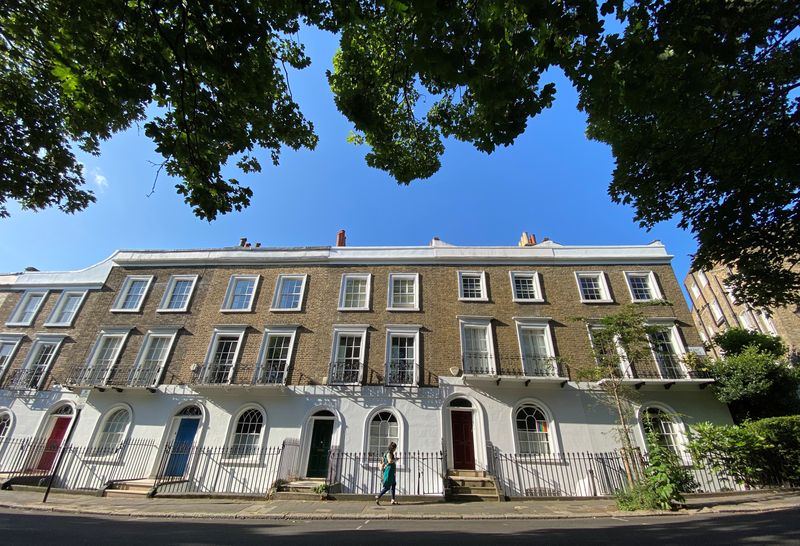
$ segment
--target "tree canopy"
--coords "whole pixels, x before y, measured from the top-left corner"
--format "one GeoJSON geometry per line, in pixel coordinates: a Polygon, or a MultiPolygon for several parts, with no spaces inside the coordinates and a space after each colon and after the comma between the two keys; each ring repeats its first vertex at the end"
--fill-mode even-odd
{"type": "Polygon", "coordinates": [[[510,144],[525,130],[528,120],[553,104],[557,91],[545,72],[560,68],[579,90],[579,106],[588,116],[587,135],[610,145],[617,164],[609,190],[611,199],[634,206],[636,220],[645,228],[674,217],[698,238],[697,268],[724,262],[737,271],[731,281],[737,299],[757,305],[800,303],[800,153],[800,45],[797,32],[800,7],[795,0],[566,0],[559,2],[523,0],[244,1],[114,0],[9,0],[0,7],[0,206],[12,199],[33,210],[53,206],[72,213],[93,202],[73,147],[97,154],[100,141],[139,122],[164,159],[163,169],[178,179],[177,190],[200,218],[209,218],[248,206],[252,190],[221,174],[222,166],[232,160],[244,173],[261,170],[253,150],[265,147],[277,164],[282,146],[314,148],[317,136],[291,95],[287,67],[301,69],[311,63],[296,35],[302,24],[338,33],[340,44],[329,79],[337,107],[354,124],[353,140],[369,145],[366,161],[405,184],[438,171],[446,137],[467,141],[485,153],[510,144]]]}

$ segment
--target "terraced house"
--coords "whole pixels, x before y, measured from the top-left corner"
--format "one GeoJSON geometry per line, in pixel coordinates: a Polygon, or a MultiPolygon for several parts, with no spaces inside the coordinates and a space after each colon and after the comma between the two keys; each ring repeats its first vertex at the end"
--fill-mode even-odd
{"type": "MultiPolygon", "coordinates": [[[[263,494],[279,480],[321,478],[345,493],[372,492],[377,484],[377,456],[391,440],[399,444],[401,493],[443,494],[449,473],[481,478],[475,492],[499,474],[498,456],[551,456],[552,468],[567,465],[566,454],[611,452],[618,447],[614,414],[596,399],[597,385],[575,381],[568,372],[572,366],[593,362],[591,327],[575,317],[601,318],[627,303],[661,299],[671,303],[643,309],[662,330],[651,338],[652,362],[620,371],[639,394],[637,418],[653,415],[665,440],[679,450],[688,424],[695,421],[730,422],[729,412],[704,388],[710,383],[687,370],[681,355],[703,349],[663,245],[586,247],[536,241],[524,233],[519,245],[504,247],[456,247],[435,239],[426,247],[346,247],[342,231],[333,247],[273,248],[242,246],[213,249],[165,251],[119,251],[101,263],[77,272],[25,272],[2,277],[0,351],[0,464],[46,475],[56,474],[63,487],[123,487],[133,479],[172,490],[263,494]],[[68,442],[84,450],[60,463],[57,448],[68,442]]],[[[603,494],[611,478],[607,467],[574,479],[547,476],[547,470],[519,465],[502,478],[503,486],[522,494],[603,494]]],[[[641,424],[636,438],[643,445],[641,424]]]]}

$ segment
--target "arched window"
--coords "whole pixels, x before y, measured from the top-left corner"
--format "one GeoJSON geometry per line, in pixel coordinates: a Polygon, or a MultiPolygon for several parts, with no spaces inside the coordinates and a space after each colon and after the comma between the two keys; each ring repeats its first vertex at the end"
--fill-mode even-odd
{"type": "Polygon", "coordinates": [[[516,413],[515,420],[520,454],[547,454],[551,453],[551,447],[549,429],[549,424],[547,418],[541,409],[533,405],[526,405],[519,408],[516,413]]]}
{"type": "Polygon", "coordinates": [[[231,450],[233,456],[243,456],[252,454],[257,450],[261,437],[264,421],[264,416],[260,410],[254,408],[246,410],[242,413],[237,421],[235,431],[232,439],[231,450]]]}
{"type": "Polygon", "coordinates": [[[96,443],[95,450],[95,455],[109,455],[113,453],[122,442],[129,424],[130,424],[130,412],[126,409],[118,409],[111,414],[106,420],[96,443]]]}
{"type": "Polygon", "coordinates": [[[369,430],[368,449],[369,453],[379,456],[387,450],[389,443],[393,442],[399,445],[399,428],[396,416],[392,412],[384,411],[376,414],[370,422],[369,430]]]}
{"type": "Polygon", "coordinates": [[[191,405],[193,406],[188,406],[179,411],[176,415],[183,417],[202,417],[202,412],[199,407],[191,405]]]}
{"type": "Polygon", "coordinates": [[[653,431],[659,444],[664,447],[668,448],[676,454],[680,455],[682,441],[682,437],[680,427],[674,416],[658,408],[650,407],[644,413],[643,424],[645,435],[653,431]]]}
{"type": "Polygon", "coordinates": [[[68,405],[63,405],[56,410],[52,412],[52,415],[71,415],[73,414],[73,410],[72,406],[68,405]]]}
{"type": "Polygon", "coordinates": [[[9,413],[0,414],[0,442],[2,442],[9,432],[11,427],[11,417],[9,413]]]}

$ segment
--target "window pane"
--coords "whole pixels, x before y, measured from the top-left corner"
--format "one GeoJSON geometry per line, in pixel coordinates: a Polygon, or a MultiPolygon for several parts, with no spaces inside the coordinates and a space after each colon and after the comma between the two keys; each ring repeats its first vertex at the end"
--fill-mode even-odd
{"type": "Polygon", "coordinates": [[[229,381],[239,343],[239,336],[218,336],[213,355],[206,376],[206,381],[210,383],[224,383],[229,381]]]}
{"type": "Polygon", "coordinates": [[[515,299],[526,300],[537,299],[534,280],[533,276],[527,276],[515,275],[514,278],[515,299]]]}
{"type": "Polygon", "coordinates": [[[291,343],[291,335],[283,335],[269,334],[264,361],[257,379],[257,383],[283,383],[285,379],[288,363],[288,356],[291,343]]]}
{"type": "Polygon", "coordinates": [[[171,294],[166,306],[167,309],[182,309],[186,307],[193,283],[193,280],[179,279],[174,282],[171,294]]]}
{"type": "Polygon", "coordinates": [[[82,295],[76,294],[71,294],[65,298],[58,314],[55,318],[54,322],[59,323],[70,323],[73,319],[77,311],[78,306],[82,299],[82,295]]]}
{"type": "Polygon", "coordinates": [[[482,276],[479,274],[464,274],[461,278],[462,298],[471,298],[478,299],[483,297],[482,282],[482,276]]]}
{"type": "Polygon", "coordinates": [[[10,429],[11,423],[11,418],[9,414],[5,413],[0,416],[0,441],[2,441],[7,434],[10,429]]]}
{"type": "Polygon", "coordinates": [[[657,364],[662,377],[672,379],[682,378],[685,376],[678,357],[671,341],[671,336],[669,332],[656,332],[650,335],[650,340],[657,364]]]}
{"type": "Polygon", "coordinates": [[[158,380],[158,375],[166,359],[171,337],[162,336],[149,336],[145,350],[140,362],[131,379],[131,384],[135,386],[149,386],[153,384],[158,380]]]}
{"type": "Polygon", "coordinates": [[[652,294],[649,279],[649,275],[629,275],[628,279],[633,297],[634,300],[648,300],[652,299],[652,294]]]}
{"type": "Polygon", "coordinates": [[[4,370],[11,354],[16,344],[11,342],[0,342],[0,374],[4,370]]]}
{"type": "Polygon", "coordinates": [[[258,447],[259,442],[263,425],[263,416],[260,410],[253,409],[249,409],[242,414],[238,420],[232,443],[232,456],[242,456],[254,453],[258,447]]]}
{"type": "Polygon", "coordinates": [[[466,326],[464,329],[464,361],[465,373],[482,374],[489,374],[492,370],[491,361],[488,344],[487,327],[482,327],[466,326]]]}
{"type": "Polygon", "coordinates": [[[582,298],[585,300],[602,300],[603,296],[600,281],[598,276],[580,276],[579,280],[582,298]]]}
{"type": "Polygon", "coordinates": [[[392,336],[390,342],[390,355],[388,384],[414,384],[415,359],[415,338],[411,336],[392,336]]]}
{"type": "Polygon", "coordinates": [[[539,376],[550,376],[555,374],[553,363],[547,351],[545,335],[545,329],[541,328],[523,328],[521,331],[524,370],[526,375],[539,376]]]}
{"type": "Polygon", "coordinates": [[[129,283],[127,291],[120,307],[123,309],[134,309],[138,308],[148,283],[148,280],[136,279],[129,283]]]}
{"type": "Polygon", "coordinates": [[[361,345],[362,339],[360,335],[340,335],[338,341],[336,355],[336,360],[333,367],[332,381],[342,383],[353,383],[358,382],[361,363],[361,345]]]}
{"type": "Polygon", "coordinates": [[[644,425],[646,432],[654,432],[658,443],[679,455],[681,442],[679,429],[672,417],[665,412],[657,408],[650,408],[646,411],[644,425]]]}
{"type": "Polygon", "coordinates": [[[44,376],[48,369],[55,352],[56,347],[56,343],[40,343],[28,369],[29,375],[27,386],[30,388],[36,388],[44,376]]]}
{"type": "Polygon", "coordinates": [[[369,453],[379,457],[387,450],[390,443],[399,444],[399,427],[395,415],[390,412],[381,412],[372,419],[369,429],[369,434],[368,449],[369,453]]]}
{"type": "Polygon", "coordinates": [[[95,353],[92,362],[87,370],[84,379],[84,383],[92,385],[104,383],[105,379],[114,363],[120,346],[122,342],[122,337],[116,336],[103,336],[95,353]]]}
{"type": "Polygon", "coordinates": [[[395,278],[392,279],[392,307],[399,308],[415,308],[415,279],[407,278],[395,278]]]}
{"type": "Polygon", "coordinates": [[[347,278],[345,282],[345,291],[343,305],[344,308],[365,308],[367,305],[367,279],[363,278],[347,278]]]}
{"type": "Polygon", "coordinates": [[[236,279],[234,282],[229,309],[249,309],[251,300],[255,287],[255,279],[236,279]]]}
{"type": "Polygon", "coordinates": [[[43,301],[44,296],[40,294],[32,294],[27,297],[22,310],[16,322],[21,322],[28,323],[32,321],[35,315],[39,305],[43,301]]]}
{"type": "Polygon", "coordinates": [[[549,438],[549,425],[543,412],[538,408],[534,406],[524,406],[517,411],[516,418],[516,428],[521,454],[547,454],[551,452],[549,438]]]}
{"type": "Polygon", "coordinates": [[[281,281],[279,296],[277,308],[284,309],[295,309],[300,307],[302,293],[303,279],[299,278],[282,278],[281,281]]]}
{"type": "Polygon", "coordinates": [[[96,445],[95,455],[110,455],[121,444],[126,429],[130,420],[130,414],[126,409],[121,409],[116,411],[113,415],[106,420],[103,429],[96,445]]]}

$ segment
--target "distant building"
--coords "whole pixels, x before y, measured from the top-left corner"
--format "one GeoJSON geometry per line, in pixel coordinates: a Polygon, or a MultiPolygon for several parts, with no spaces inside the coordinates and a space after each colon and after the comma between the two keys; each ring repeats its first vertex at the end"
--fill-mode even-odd
{"type": "Polygon", "coordinates": [[[762,309],[755,309],[746,304],[738,303],[733,296],[725,281],[732,272],[727,266],[718,266],[710,270],[689,272],[684,282],[692,303],[691,313],[701,338],[710,348],[710,353],[716,357],[720,356],[718,347],[713,346],[712,339],[715,334],[737,327],[766,334],[780,336],[789,349],[790,354],[800,353],[800,306],[762,309]]]}

